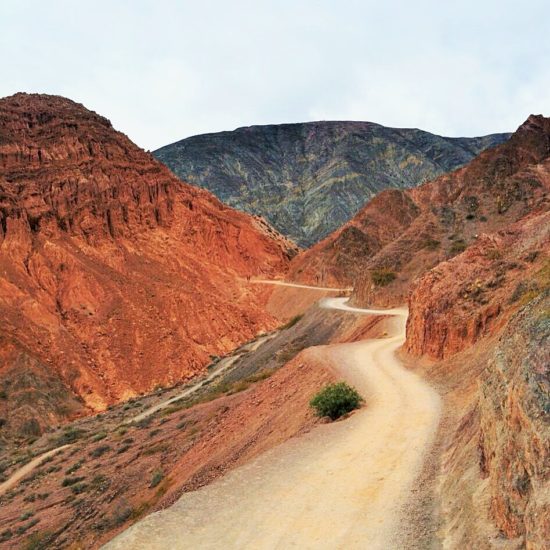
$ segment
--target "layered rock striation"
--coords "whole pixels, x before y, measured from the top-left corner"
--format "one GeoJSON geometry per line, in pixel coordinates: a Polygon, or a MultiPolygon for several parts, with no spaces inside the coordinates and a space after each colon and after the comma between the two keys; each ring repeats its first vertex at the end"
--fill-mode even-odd
{"type": "Polygon", "coordinates": [[[238,279],[253,276],[272,277],[284,271],[296,247],[261,219],[230,209],[206,191],[181,183],[168,169],[113,128],[108,120],[62,97],[20,93],[0,100],[0,359],[0,387],[7,398],[0,401],[4,430],[37,432],[49,424],[92,410],[101,410],[109,404],[161,385],[174,384],[200,371],[213,355],[223,354],[276,323],[262,308],[262,290],[243,287],[238,279]]]}
{"type": "Polygon", "coordinates": [[[303,246],[311,246],[352,218],[371,197],[387,188],[410,188],[466,164],[482,151],[505,141],[510,134],[498,134],[475,138],[446,138],[415,129],[395,129],[368,122],[313,122],[307,123],[244,127],[234,131],[194,136],[166,146],[153,153],[183,180],[210,190],[224,202],[236,208],[263,216],[277,229],[303,246]]]}

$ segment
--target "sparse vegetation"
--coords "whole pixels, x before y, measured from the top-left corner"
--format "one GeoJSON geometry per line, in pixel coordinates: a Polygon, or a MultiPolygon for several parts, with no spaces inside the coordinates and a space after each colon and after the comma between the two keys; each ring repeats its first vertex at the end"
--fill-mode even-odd
{"type": "Polygon", "coordinates": [[[91,488],[102,491],[106,490],[110,486],[110,482],[108,478],[102,474],[98,474],[92,479],[91,484],[91,488]]]}
{"type": "Polygon", "coordinates": [[[47,548],[53,537],[52,533],[48,531],[38,532],[31,534],[27,540],[23,550],[42,550],[45,548],[47,548]]]}
{"type": "Polygon", "coordinates": [[[122,454],[126,452],[131,448],[131,444],[125,444],[123,445],[117,449],[116,453],[118,454],[122,454]]]}
{"type": "Polygon", "coordinates": [[[162,470],[158,469],[153,473],[149,487],[153,488],[160,484],[160,483],[164,478],[164,474],[162,470]]]}
{"type": "Polygon", "coordinates": [[[89,488],[87,484],[83,483],[76,483],[75,485],[71,486],[71,490],[75,495],[80,494],[88,490],[89,488]]]}
{"type": "Polygon", "coordinates": [[[92,441],[97,442],[107,437],[107,433],[103,431],[99,432],[92,437],[92,441]]]}
{"type": "Polygon", "coordinates": [[[85,459],[82,459],[80,460],[67,469],[66,474],[68,475],[73,473],[77,471],[77,470],[81,468],[85,461],[85,459]]]}
{"type": "Polygon", "coordinates": [[[25,524],[20,526],[16,529],[16,534],[21,535],[23,534],[29,529],[36,525],[40,521],[38,518],[34,518],[25,524]]]}
{"type": "Polygon", "coordinates": [[[116,527],[121,525],[127,521],[132,515],[134,510],[125,500],[119,503],[113,512],[111,519],[111,524],[116,527]]]}
{"type": "Polygon", "coordinates": [[[374,269],[371,273],[371,279],[374,284],[381,287],[386,286],[393,282],[397,277],[396,273],[388,268],[380,268],[378,269],[374,269]]]}
{"type": "Polygon", "coordinates": [[[64,487],[70,486],[75,484],[85,479],[84,477],[65,477],[62,482],[61,485],[64,487]]]}
{"type": "Polygon", "coordinates": [[[440,246],[440,241],[430,238],[424,240],[421,244],[421,248],[431,250],[437,250],[440,246]]]}
{"type": "Polygon", "coordinates": [[[112,448],[108,445],[101,445],[92,450],[89,454],[91,457],[98,458],[100,457],[111,449],[112,448]]]}
{"type": "Polygon", "coordinates": [[[297,315],[292,318],[285,324],[281,327],[281,330],[285,330],[290,328],[297,324],[303,317],[303,314],[299,314],[301,315],[297,315]]]}
{"type": "Polygon", "coordinates": [[[463,252],[467,247],[467,243],[462,239],[458,239],[454,240],[450,248],[450,252],[452,255],[456,255],[463,252]]]}
{"type": "Polygon", "coordinates": [[[86,431],[78,428],[69,427],[64,430],[62,435],[58,437],[56,443],[61,446],[65,444],[72,443],[88,434],[86,431]]]}
{"type": "Polygon", "coordinates": [[[356,390],[343,381],[339,383],[328,385],[315,395],[310,402],[310,406],[315,409],[317,415],[321,417],[329,417],[332,421],[355,409],[359,408],[363,400],[356,390]]]}
{"type": "Polygon", "coordinates": [[[499,260],[503,257],[501,253],[498,249],[494,248],[489,250],[486,253],[486,258],[490,260],[499,260]]]}
{"type": "Polygon", "coordinates": [[[136,427],[141,428],[145,428],[149,427],[152,422],[153,419],[152,416],[148,416],[144,418],[135,423],[136,427]]]}
{"type": "Polygon", "coordinates": [[[146,456],[152,455],[169,449],[169,445],[166,443],[160,443],[147,448],[143,451],[143,455],[146,456]]]}

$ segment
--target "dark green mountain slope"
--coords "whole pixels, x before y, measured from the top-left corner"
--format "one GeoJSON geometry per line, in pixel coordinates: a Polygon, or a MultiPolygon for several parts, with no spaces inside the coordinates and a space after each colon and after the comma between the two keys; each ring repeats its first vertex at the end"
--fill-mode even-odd
{"type": "Polygon", "coordinates": [[[181,179],[195,185],[209,189],[223,201],[233,207],[264,216],[277,229],[304,247],[315,243],[350,219],[373,195],[389,187],[405,188],[414,186],[466,164],[481,151],[505,141],[510,134],[497,134],[475,138],[446,138],[415,129],[395,129],[368,122],[314,122],[306,123],[244,127],[233,131],[194,136],[164,147],[154,152],[155,157],[164,163],[181,179]]]}

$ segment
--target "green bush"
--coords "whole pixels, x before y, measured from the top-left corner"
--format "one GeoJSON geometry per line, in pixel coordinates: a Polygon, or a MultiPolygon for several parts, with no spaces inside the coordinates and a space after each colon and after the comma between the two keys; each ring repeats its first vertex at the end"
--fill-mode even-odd
{"type": "Polygon", "coordinates": [[[162,470],[156,470],[153,474],[149,487],[152,488],[156,487],[161,482],[164,477],[164,474],[162,470]]]}
{"type": "Polygon", "coordinates": [[[376,286],[386,286],[392,282],[396,279],[396,273],[387,268],[374,269],[371,274],[371,278],[373,282],[376,286]]]}
{"type": "Polygon", "coordinates": [[[455,241],[451,244],[450,251],[451,255],[456,255],[462,253],[467,248],[467,244],[463,239],[459,239],[455,241]]]}
{"type": "Polygon", "coordinates": [[[86,478],[82,477],[65,477],[62,482],[61,485],[64,487],[70,486],[80,482],[84,480],[86,478]]]}
{"type": "Polygon", "coordinates": [[[310,402],[310,406],[315,409],[317,415],[321,417],[329,417],[332,421],[351,411],[358,408],[364,400],[362,398],[355,389],[344,382],[334,384],[328,385],[323,388],[320,392],[316,394],[310,402]]]}
{"type": "Polygon", "coordinates": [[[89,452],[89,455],[95,458],[99,458],[100,457],[111,449],[112,448],[108,445],[102,445],[98,447],[89,452]]]}

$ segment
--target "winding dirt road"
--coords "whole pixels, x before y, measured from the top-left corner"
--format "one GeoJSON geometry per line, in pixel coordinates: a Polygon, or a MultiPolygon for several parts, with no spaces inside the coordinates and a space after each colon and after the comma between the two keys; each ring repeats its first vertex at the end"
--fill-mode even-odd
{"type": "MultiPolygon", "coordinates": [[[[393,316],[390,338],[310,348],[310,357],[331,365],[341,377],[353,384],[365,398],[366,406],[344,421],[320,426],[304,436],[290,440],[200,490],[185,494],[169,509],[152,514],[128,529],[105,546],[109,549],[255,549],[382,549],[403,548],[403,529],[404,509],[410,501],[411,491],[435,436],[440,414],[440,400],[436,392],[416,375],[402,367],[394,352],[404,341],[407,310],[386,311],[393,316]]],[[[324,299],[323,306],[358,313],[385,314],[376,310],[361,310],[347,306],[344,299],[324,299]]]]}
{"type": "Polygon", "coordinates": [[[248,281],[249,284],[263,284],[288,287],[297,288],[309,289],[332,292],[348,292],[354,289],[350,287],[344,288],[324,287],[307,285],[299,283],[295,283],[278,280],[267,280],[257,279],[248,281]]]}
{"type": "Polygon", "coordinates": [[[0,484],[0,495],[1,495],[13,487],[23,478],[30,473],[36,468],[41,465],[44,460],[51,456],[53,456],[71,445],[69,443],[46,452],[36,457],[32,460],[13,473],[7,480],[0,484]]]}

